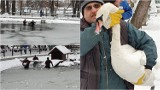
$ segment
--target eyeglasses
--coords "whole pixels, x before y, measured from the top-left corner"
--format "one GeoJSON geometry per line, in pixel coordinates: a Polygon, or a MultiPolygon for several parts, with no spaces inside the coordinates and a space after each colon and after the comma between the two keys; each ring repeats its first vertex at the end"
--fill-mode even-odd
{"type": "Polygon", "coordinates": [[[93,6],[96,10],[97,9],[101,7],[101,4],[93,4],[95,5],[90,5],[85,7],[86,10],[88,11],[92,10],[93,6]]]}

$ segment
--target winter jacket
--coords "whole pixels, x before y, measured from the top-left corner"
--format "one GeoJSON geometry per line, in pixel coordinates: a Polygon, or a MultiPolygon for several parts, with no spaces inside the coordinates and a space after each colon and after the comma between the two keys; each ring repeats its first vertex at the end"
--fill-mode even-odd
{"type": "Polygon", "coordinates": [[[37,56],[35,56],[34,55],[33,60],[39,60],[37,56]]]}
{"type": "Polygon", "coordinates": [[[23,65],[25,69],[29,69],[29,67],[30,61],[28,59],[24,59],[22,62],[22,66],[23,65]]]}
{"type": "Polygon", "coordinates": [[[51,63],[53,68],[53,64],[51,60],[46,60],[45,63],[45,68],[49,68],[48,69],[50,68],[50,65],[51,63]]]}
{"type": "MultiPolygon", "coordinates": [[[[111,34],[111,30],[106,30],[103,28],[102,32],[98,35],[95,34],[95,29],[96,25],[94,23],[92,24],[88,24],[83,18],[81,21],[81,38],[80,36],[81,42],[80,46],[81,64],[81,73],[80,77],[81,83],[81,89],[126,89],[126,82],[127,84],[129,83],[125,81],[116,74],[111,64],[110,48],[111,34]],[[106,55],[106,59],[104,59],[104,55],[106,55]],[[107,85],[107,79],[108,81],[108,88],[107,85]],[[106,65],[107,67],[107,68],[105,67],[106,65]]],[[[135,48],[140,50],[144,50],[145,53],[147,58],[147,66],[151,68],[155,65],[156,62],[155,61],[157,57],[157,52],[155,44],[151,37],[148,36],[145,32],[137,30],[137,29],[130,24],[127,23],[123,21],[121,21],[121,44],[129,44],[135,48]]]]}
{"type": "Polygon", "coordinates": [[[124,12],[122,15],[122,19],[124,20],[128,19],[132,17],[132,10],[127,1],[123,0],[120,4],[121,7],[122,5],[124,12]]]}

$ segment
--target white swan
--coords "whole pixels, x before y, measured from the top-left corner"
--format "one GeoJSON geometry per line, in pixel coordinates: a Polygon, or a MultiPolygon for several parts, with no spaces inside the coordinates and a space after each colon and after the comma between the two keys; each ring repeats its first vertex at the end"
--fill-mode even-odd
{"type": "MultiPolygon", "coordinates": [[[[121,45],[120,36],[120,24],[117,24],[112,27],[112,34],[111,51],[111,61],[114,71],[122,78],[134,84],[143,76],[145,72],[145,68],[144,66],[146,63],[146,56],[144,52],[144,51],[134,49],[133,47],[127,44],[125,45],[121,45]]],[[[110,25],[111,21],[109,15],[110,13],[114,13],[119,10],[117,7],[110,3],[106,3],[99,9],[97,13],[96,18],[102,17],[102,23],[106,29],[110,28],[110,25]]],[[[101,27],[100,21],[99,24],[100,26],[96,26],[100,28],[101,27]]],[[[98,30],[95,31],[98,33],[98,30]]]]}

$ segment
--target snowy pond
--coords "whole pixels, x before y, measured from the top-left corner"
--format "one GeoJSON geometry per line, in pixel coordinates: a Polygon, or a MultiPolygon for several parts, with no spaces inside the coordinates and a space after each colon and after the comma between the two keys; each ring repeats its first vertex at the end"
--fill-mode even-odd
{"type": "Polygon", "coordinates": [[[46,31],[51,30],[54,28],[50,27],[52,25],[46,24],[38,24],[33,27],[32,27],[28,25],[24,25],[20,23],[15,23],[17,24],[13,23],[1,23],[0,27],[1,25],[0,29],[1,27],[1,32],[0,33],[3,34],[10,32],[11,33],[15,33],[21,31],[21,32],[32,31],[39,31],[48,30],[46,31]]]}
{"type": "Polygon", "coordinates": [[[79,24],[75,24],[57,23],[45,23],[39,24],[41,23],[36,23],[34,27],[32,27],[28,25],[25,26],[21,23],[23,22],[0,22],[0,27],[1,43],[6,44],[14,44],[12,43],[21,44],[56,44],[56,45],[60,44],[64,44],[79,43],[80,41],[80,28],[79,24]]]}

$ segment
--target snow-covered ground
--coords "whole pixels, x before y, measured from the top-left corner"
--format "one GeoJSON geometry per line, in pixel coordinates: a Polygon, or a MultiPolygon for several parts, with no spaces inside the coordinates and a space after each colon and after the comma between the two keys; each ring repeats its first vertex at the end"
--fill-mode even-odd
{"type": "Polygon", "coordinates": [[[6,13],[2,15],[0,15],[0,22],[4,22],[9,21],[7,22],[11,21],[18,22],[23,22],[24,18],[25,19],[28,21],[32,21],[32,20],[36,21],[37,24],[40,24],[41,22],[41,20],[45,20],[46,23],[60,23],[75,24],[80,24],[79,19],[79,18],[65,17],[56,17],[46,16],[48,17],[45,16],[41,17],[37,16],[33,16],[27,15],[28,16],[23,15],[19,16],[20,15],[15,15],[13,16],[6,13]]]}

